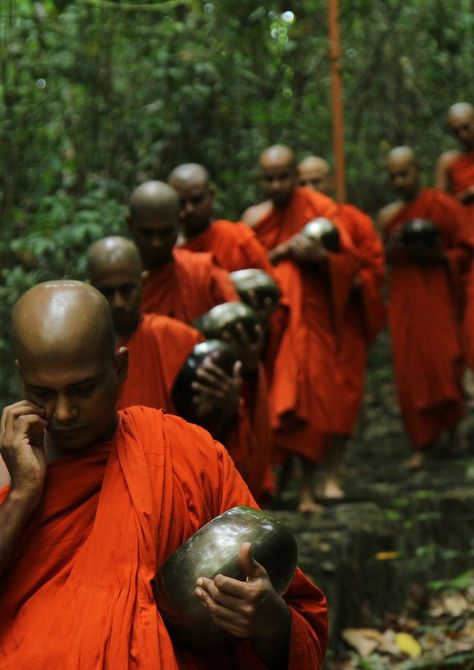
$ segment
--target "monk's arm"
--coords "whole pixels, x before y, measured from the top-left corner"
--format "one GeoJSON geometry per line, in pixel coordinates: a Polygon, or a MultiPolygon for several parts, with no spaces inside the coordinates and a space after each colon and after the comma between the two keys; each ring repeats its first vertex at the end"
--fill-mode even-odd
{"type": "Polygon", "coordinates": [[[10,490],[0,508],[0,577],[4,572],[8,561],[16,546],[19,537],[29,517],[41,499],[46,469],[46,463],[43,448],[43,436],[46,423],[42,416],[43,410],[27,401],[21,401],[4,409],[1,420],[1,430],[0,451],[11,478],[10,490]]]}
{"type": "Polygon", "coordinates": [[[460,155],[458,151],[447,151],[442,154],[439,157],[436,164],[434,180],[434,187],[448,192],[451,190],[451,186],[449,176],[449,167],[458,156],[460,155]]]}

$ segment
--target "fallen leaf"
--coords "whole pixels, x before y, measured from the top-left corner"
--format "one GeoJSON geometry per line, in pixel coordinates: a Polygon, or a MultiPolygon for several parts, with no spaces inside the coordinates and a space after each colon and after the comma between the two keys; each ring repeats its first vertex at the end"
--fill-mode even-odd
{"type": "Polygon", "coordinates": [[[342,638],[359,653],[363,657],[369,656],[377,647],[379,643],[377,640],[369,639],[364,633],[364,629],[346,629],[342,631],[342,638]]]}
{"type": "Polygon", "coordinates": [[[395,634],[395,641],[400,651],[406,654],[412,658],[417,658],[421,656],[422,652],[422,648],[418,641],[411,635],[407,633],[401,633],[395,634]]]}

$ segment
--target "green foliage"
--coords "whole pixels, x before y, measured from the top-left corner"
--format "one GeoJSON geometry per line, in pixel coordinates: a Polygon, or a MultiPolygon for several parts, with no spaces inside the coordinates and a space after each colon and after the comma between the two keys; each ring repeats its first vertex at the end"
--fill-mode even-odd
{"type": "MultiPolygon", "coordinates": [[[[213,1],[57,0],[5,0],[0,11],[0,130],[1,296],[0,366],[4,372],[0,396],[13,394],[6,327],[11,306],[21,291],[38,280],[54,276],[82,276],[84,251],[92,239],[122,230],[127,193],[139,182],[149,178],[165,178],[171,168],[183,161],[197,161],[209,166],[218,187],[218,214],[233,218],[258,198],[255,164],[260,149],[276,140],[289,143],[301,156],[315,152],[331,158],[331,125],[326,3],[240,0],[213,1]]],[[[474,23],[471,0],[457,2],[384,0],[341,0],[341,31],[346,110],[346,152],[350,198],[372,212],[388,199],[381,163],[388,146],[404,142],[417,146],[429,182],[435,156],[452,145],[443,123],[446,107],[456,99],[469,99],[473,87],[474,23]]]]}

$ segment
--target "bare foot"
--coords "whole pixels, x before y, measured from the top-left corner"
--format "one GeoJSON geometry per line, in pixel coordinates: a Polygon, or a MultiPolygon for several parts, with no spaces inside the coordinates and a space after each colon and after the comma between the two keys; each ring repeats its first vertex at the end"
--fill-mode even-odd
{"type": "Polygon", "coordinates": [[[425,457],[422,451],[416,451],[411,457],[404,462],[404,467],[409,470],[415,470],[419,469],[424,465],[425,461],[425,457]]]}
{"type": "Polygon", "coordinates": [[[298,506],[298,511],[304,514],[320,513],[324,511],[324,507],[318,504],[312,494],[309,490],[303,489],[300,498],[298,506]]]}
{"type": "Polygon", "coordinates": [[[327,479],[322,485],[319,497],[322,499],[330,500],[333,499],[341,499],[345,498],[345,493],[341,487],[337,479],[327,479]]]}

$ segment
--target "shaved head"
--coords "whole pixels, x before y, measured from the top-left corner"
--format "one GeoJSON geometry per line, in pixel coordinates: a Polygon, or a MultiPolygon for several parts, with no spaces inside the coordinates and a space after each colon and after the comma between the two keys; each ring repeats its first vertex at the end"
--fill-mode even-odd
{"type": "Polygon", "coordinates": [[[179,224],[180,202],[177,192],[169,185],[160,181],[149,181],[137,187],[129,198],[130,212],[127,220],[131,234],[138,248],[143,265],[148,270],[152,270],[173,261],[172,252],[178,236],[179,224]]]}
{"type": "Polygon", "coordinates": [[[294,152],[287,146],[280,144],[276,144],[269,147],[262,152],[259,160],[261,168],[265,169],[268,167],[279,167],[283,166],[295,169],[296,164],[294,152]]]}
{"type": "Polygon", "coordinates": [[[194,163],[181,164],[173,169],[169,176],[168,181],[178,194],[180,205],[180,211],[179,216],[184,237],[190,239],[205,231],[211,225],[212,212],[214,197],[214,190],[211,186],[209,173],[204,166],[194,163]]]}
{"type": "Polygon", "coordinates": [[[292,197],[294,189],[296,185],[296,166],[294,153],[291,149],[284,145],[277,144],[267,148],[260,156],[259,163],[260,167],[262,188],[272,203],[275,208],[280,209],[284,207],[292,197]]]}
{"type": "Polygon", "coordinates": [[[416,156],[414,151],[411,147],[402,145],[394,148],[388,153],[386,161],[387,165],[393,163],[406,163],[417,164],[416,156]]]}
{"type": "Polygon", "coordinates": [[[174,168],[169,175],[168,180],[169,184],[178,191],[180,186],[198,183],[203,186],[207,187],[209,185],[210,179],[209,173],[205,167],[196,163],[185,163],[187,164],[182,164],[174,168]]]}
{"type": "Polygon", "coordinates": [[[452,132],[464,148],[466,152],[474,149],[474,108],[472,104],[465,102],[458,102],[451,106],[448,112],[448,123],[452,132]]]}
{"type": "Polygon", "coordinates": [[[141,259],[137,248],[133,241],[123,237],[116,236],[105,238],[96,242],[88,250],[88,277],[91,282],[107,300],[112,314],[115,333],[121,339],[128,337],[136,331],[141,319],[141,301],[143,284],[141,259]]]}
{"type": "Polygon", "coordinates": [[[50,439],[46,443],[47,456],[53,458],[63,452],[82,450],[107,438],[114,432],[117,424],[116,404],[120,383],[125,379],[127,370],[127,353],[125,349],[115,352],[115,340],[111,313],[106,299],[92,286],[78,281],[58,280],[39,284],[30,289],[17,302],[12,313],[12,331],[17,361],[27,400],[40,407],[47,422],[47,428],[50,439]]]}
{"type": "Polygon", "coordinates": [[[106,300],[95,288],[82,282],[67,280],[60,280],[41,283],[31,288],[17,301],[12,313],[12,331],[15,349],[20,368],[39,358],[55,363],[59,360],[86,356],[92,358],[113,358],[115,349],[115,341],[111,314],[106,300]]]}
{"type": "Polygon", "coordinates": [[[406,146],[399,146],[391,150],[387,156],[386,163],[392,186],[395,191],[406,201],[410,201],[416,198],[420,189],[420,179],[419,168],[414,150],[410,147],[406,146]]]}
{"type": "Polygon", "coordinates": [[[140,256],[137,248],[133,241],[121,236],[111,236],[102,239],[94,243],[89,249],[87,257],[87,270],[90,281],[95,285],[97,280],[105,273],[107,273],[111,270],[126,269],[129,274],[140,278],[142,271],[142,266],[140,256]]]}
{"type": "Polygon", "coordinates": [[[179,200],[176,191],[170,186],[164,182],[158,181],[150,181],[142,184],[133,191],[129,199],[130,213],[132,217],[137,219],[146,218],[153,216],[159,216],[164,218],[175,219],[178,217],[179,209],[179,200]]]}
{"type": "Polygon", "coordinates": [[[299,163],[298,168],[298,181],[300,185],[325,194],[328,196],[332,189],[332,185],[330,177],[331,173],[331,168],[329,162],[322,158],[317,156],[308,156],[299,163]]]}

